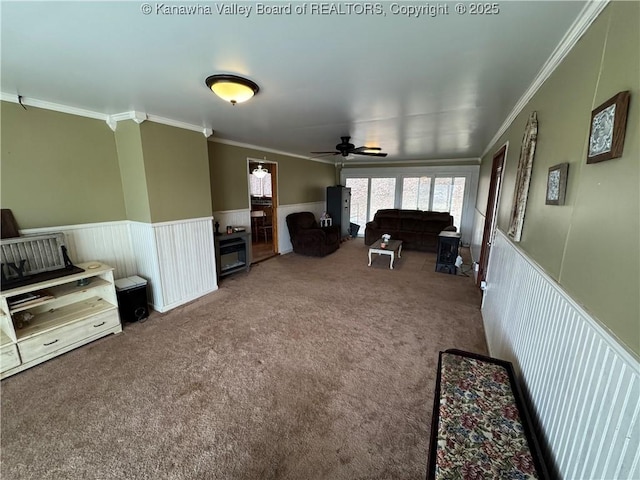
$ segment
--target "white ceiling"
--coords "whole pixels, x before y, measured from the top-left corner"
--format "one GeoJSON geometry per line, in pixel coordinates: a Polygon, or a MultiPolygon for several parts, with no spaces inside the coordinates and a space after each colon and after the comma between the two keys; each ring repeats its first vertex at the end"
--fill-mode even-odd
{"type": "MultiPolygon", "coordinates": [[[[4,94],[66,105],[108,115],[136,111],[215,130],[214,137],[308,157],[315,150],[332,150],[343,135],[351,135],[353,144],[382,147],[392,161],[479,158],[586,4],[582,1],[502,1],[497,15],[457,15],[454,2],[431,3],[448,7],[449,14],[412,18],[392,12],[392,2],[380,2],[383,15],[345,14],[257,15],[255,2],[149,2],[154,12],[144,16],[139,2],[1,2],[1,89],[4,94]],[[218,73],[231,73],[246,76],[260,85],[260,93],[248,102],[234,107],[214,96],[203,83],[207,76],[218,73]],[[180,5],[209,6],[212,15],[166,15],[156,12],[157,6],[180,5]],[[218,6],[253,6],[250,16],[218,14],[218,6]]],[[[292,8],[317,8],[320,2],[291,2],[292,8]]],[[[404,6],[429,5],[424,2],[398,2],[404,6]]],[[[345,12],[348,3],[332,3],[345,12]]],[[[263,3],[285,5],[290,2],[263,3]]]]}

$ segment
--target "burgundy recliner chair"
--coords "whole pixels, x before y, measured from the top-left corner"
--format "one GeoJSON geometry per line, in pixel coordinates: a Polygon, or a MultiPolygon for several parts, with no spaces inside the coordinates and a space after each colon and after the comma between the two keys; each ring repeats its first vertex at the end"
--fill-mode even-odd
{"type": "Polygon", "coordinates": [[[286,220],[294,252],[305,255],[322,257],[335,251],[340,247],[341,234],[339,226],[319,227],[312,212],[297,212],[287,215],[286,220]]]}

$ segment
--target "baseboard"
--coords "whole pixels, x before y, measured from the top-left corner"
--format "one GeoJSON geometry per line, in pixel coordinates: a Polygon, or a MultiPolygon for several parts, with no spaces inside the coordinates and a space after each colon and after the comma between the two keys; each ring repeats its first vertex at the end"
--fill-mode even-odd
{"type": "Polygon", "coordinates": [[[162,307],[151,304],[150,305],[154,310],[161,313],[165,313],[173,309],[191,302],[206,295],[217,291],[219,287],[215,285],[215,287],[202,292],[198,292],[197,294],[180,300],[171,304],[162,306],[162,307]]]}

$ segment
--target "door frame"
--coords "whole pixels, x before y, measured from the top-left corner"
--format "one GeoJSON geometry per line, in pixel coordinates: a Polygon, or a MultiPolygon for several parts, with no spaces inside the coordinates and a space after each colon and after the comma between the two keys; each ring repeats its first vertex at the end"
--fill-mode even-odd
{"type": "Polygon", "coordinates": [[[252,208],[251,201],[251,191],[250,189],[251,163],[262,164],[266,164],[270,165],[270,170],[272,186],[272,225],[272,240],[275,255],[279,253],[278,228],[278,207],[279,203],[278,198],[278,162],[265,159],[262,159],[247,157],[246,169],[247,173],[248,203],[250,213],[252,208]]]}
{"type": "Polygon", "coordinates": [[[494,154],[493,158],[489,190],[487,198],[486,210],[478,269],[478,274],[476,280],[476,285],[482,288],[487,276],[488,263],[492,244],[497,226],[497,216],[504,173],[504,169],[508,148],[508,141],[494,154]]]}

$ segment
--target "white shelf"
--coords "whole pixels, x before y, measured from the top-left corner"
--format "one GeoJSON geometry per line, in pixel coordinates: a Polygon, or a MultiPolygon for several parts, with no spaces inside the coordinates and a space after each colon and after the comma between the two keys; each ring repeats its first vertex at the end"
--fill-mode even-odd
{"type": "Polygon", "coordinates": [[[0,330],[0,347],[13,343],[12,339],[2,330],[0,330]]]}
{"type": "Polygon", "coordinates": [[[38,314],[30,321],[28,326],[24,328],[16,330],[18,341],[30,338],[35,335],[41,334],[62,326],[70,324],[116,308],[115,306],[98,297],[92,297],[90,299],[70,304],[60,308],[38,314]]]}
{"type": "Polygon", "coordinates": [[[44,290],[49,296],[44,297],[38,301],[27,302],[19,305],[14,308],[10,308],[10,313],[12,314],[38,306],[46,304],[59,299],[65,296],[89,291],[90,290],[109,285],[110,283],[99,278],[91,278],[89,284],[84,286],[78,286],[76,282],[73,282],[49,288],[44,290]]]}
{"type": "Polygon", "coordinates": [[[122,331],[117,309],[117,301],[113,277],[113,268],[99,262],[89,262],[76,265],[85,271],[0,292],[0,346],[7,359],[0,374],[1,378],[17,373],[70,350],[81,346],[102,336],[122,331]],[[41,298],[29,300],[10,309],[8,301],[13,297],[31,293],[42,294],[41,298]],[[78,280],[86,280],[88,284],[78,286],[78,280]],[[23,329],[15,327],[24,325],[23,329]]]}

